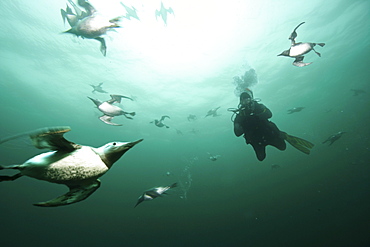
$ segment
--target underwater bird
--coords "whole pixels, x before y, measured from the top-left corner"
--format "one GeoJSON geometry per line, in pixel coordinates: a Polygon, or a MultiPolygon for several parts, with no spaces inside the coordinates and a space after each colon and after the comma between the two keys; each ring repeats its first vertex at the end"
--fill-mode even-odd
{"type": "Polygon", "coordinates": [[[364,90],[358,89],[351,89],[351,92],[352,90],[354,94],[352,95],[354,96],[358,96],[358,95],[366,93],[364,90]]]}
{"type": "Polygon", "coordinates": [[[190,133],[194,134],[198,134],[199,132],[199,130],[193,128],[193,129],[189,131],[190,133]]]}
{"type": "Polygon", "coordinates": [[[294,29],[289,38],[290,41],[291,39],[291,45],[290,49],[284,51],[280,54],[277,56],[285,56],[295,58],[295,60],[292,65],[299,67],[303,67],[308,65],[312,63],[313,62],[307,63],[303,63],[304,56],[302,56],[306,54],[312,50],[321,58],[321,54],[317,52],[314,48],[317,44],[318,45],[322,47],[326,44],[324,43],[313,43],[307,42],[303,43],[301,42],[297,43],[296,44],[295,39],[297,36],[296,30],[303,24],[306,22],[302,22],[294,29]]]}
{"type": "Polygon", "coordinates": [[[4,166],[0,166],[0,170],[5,169],[15,169],[21,171],[13,176],[0,176],[0,182],[5,181],[12,181],[24,176],[59,184],[63,184],[69,187],[69,192],[51,200],[34,204],[35,206],[49,207],[53,207],[71,204],[84,200],[88,197],[100,187],[100,181],[98,178],[105,174],[122,155],[144,139],[132,142],[110,142],[98,148],[76,144],[65,139],[63,135],[72,129],[67,126],[54,127],[44,128],[8,137],[0,140],[1,143],[23,136],[29,136],[36,148],[42,149],[46,148],[52,151],[39,154],[19,165],[4,166]]]}
{"type": "Polygon", "coordinates": [[[169,118],[170,120],[170,117],[166,115],[162,116],[159,121],[158,119],[157,121],[157,119],[153,121],[152,121],[149,123],[154,123],[156,126],[161,128],[162,127],[170,128],[168,127],[170,126],[165,125],[163,122],[165,118],[169,118]]]}
{"type": "Polygon", "coordinates": [[[222,156],[220,155],[212,155],[212,154],[208,152],[209,158],[211,161],[215,161],[220,157],[222,156]]]}
{"type": "Polygon", "coordinates": [[[131,8],[127,6],[121,2],[119,3],[124,7],[126,11],[126,15],[122,17],[127,19],[130,20],[132,16],[134,18],[136,18],[134,19],[140,20],[136,12],[136,10],[132,5],[131,8]]]}
{"type": "Polygon", "coordinates": [[[176,128],[176,133],[179,135],[183,135],[182,131],[177,129],[176,128]]]}
{"type": "Polygon", "coordinates": [[[272,164],[271,167],[272,170],[275,170],[280,168],[281,166],[276,164],[272,164]]]}
{"type": "Polygon", "coordinates": [[[160,196],[162,196],[162,194],[166,194],[166,191],[177,186],[177,183],[175,183],[170,186],[162,187],[155,187],[146,191],[139,197],[137,202],[135,206],[133,207],[135,207],[144,201],[147,201],[152,200],[160,196]]]}
{"type": "Polygon", "coordinates": [[[288,111],[288,114],[292,114],[293,113],[302,111],[305,107],[296,107],[292,108],[286,111],[288,111]]]}
{"type": "Polygon", "coordinates": [[[135,116],[135,112],[127,112],[120,108],[120,107],[113,105],[113,103],[120,103],[122,98],[124,98],[132,100],[131,98],[125,96],[119,95],[110,95],[112,99],[103,102],[97,99],[95,99],[88,97],[89,99],[93,101],[99,110],[104,113],[104,115],[98,118],[102,121],[107,124],[117,126],[121,126],[121,124],[112,123],[111,121],[113,117],[123,115],[127,118],[130,119],[134,119],[130,116],[135,116]]]}
{"type": "Polygon", "coordinates": [[[97,92],[104,93],[108,93],[109,92],[104,91],[101,86],[102,86],[103,82],[99,84],[95,86],[95,85],[90,84],[91,87],[92,85],[93,89],[92,93],[94,93],[96,91],[97,92]]]}
{"type": "Polygon", "coordinates": [[[174,14],[173,9],[171,7],[167,8],[164,7],[163,2],[161,2],[161,6],[160,10],[156,10],[155,13],[156,19],[158,18],[156,17],[161,17],[165,24],[166,26],[167,24],[167,14],[174,14]]]}
{"type": "Polygon", "coordinates": [[[205,117],[210,116],[217,117],[215,116],[219,116],[221,115],[217,114],[217,110],[221,107],[217,107],[217,108],[212,109],[208,111],[205,117]]]}
{"type": "Polygon", "coordinates": [[[78,0],[78,4],[86,10],[87,16],[83,18],[78,20],[70,29],[63,33],[70,33],[75,35],[79,37],[90,39],[95,39],[101,43],[100,50],[103,55],[106,56],[106,50],[107,48],[105,40],[102,36],[108,31],[114,28],[118,28],[120,27],[118,23],[122,17],[117,17],[112,19],[108,19],[99,14],[93,6],[86,0],[78,0]]]}
{"type": "Polygon", "coordinates": [[[336,141],[341,138],[342,135],[346,133],[346,132],[339,131],[339,132],[329,137],[324,141],[322,142],[323,144],[327,142],[331,142],[328,144],[331,145],[336,141]]]}
{"type": "Polygon", "coordinates": [[[189,114],[189,116],[187,118],[188,121],[195,121],[197,119],[196,115],[189,114]]]}

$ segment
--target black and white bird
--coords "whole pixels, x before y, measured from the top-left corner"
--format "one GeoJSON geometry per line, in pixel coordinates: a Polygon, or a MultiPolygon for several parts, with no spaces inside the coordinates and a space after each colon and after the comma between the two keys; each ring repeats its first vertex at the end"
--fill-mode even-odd
{"type": "Polygon", "coordinates": [[[304,56],[302,56],[308,53],[312,50],[320,57],[322,55],[313,48],[317,45],[318,45],[322,47],[326,44],[324,43],[319,43],[301,42],[297,43],[296,44],[295,39],[297,36],[296,30],[303,24],[306,22],[302,22],[294,29],[289,38],[290,41],[291,39],[291,47],[287,50],[284,51],[280,54],[277,56],[285,56],[295,58],[293,65],[299,67],[303,67],[308,65],[312,63],[313,62],[307,63],[303,62],[304,56]]]}
{"type": "Polygon", "coordinates": [[[134,112],[127,112],[115,105],[112,104],[116,103],[120,103],[122,98],[124,98],[132,100],[131,98],[125,96],[119,95],[110,95],[111,99],[106,101],[102,101],[88,97],[91,101],[92,100],[97,107],[99,111],[101,111],[104,115],[99,117],[100,120],[107,124],[115,126],[121,126],[121,124],[119,124],[111,122],[112,119],[116,116],[124,115],[125,117],[129,119],[134,119],[130,116],[134,116],[137,114],[134,112]]]}
{"type": "Polygon", "coordinates": [[[69,126],[60,126],[58,127],[44,128],[8,137],[0,140],[0,144],[23,136],[29,136],[36,148],[42,149],[46,148],[52,151],[39,154],[29,159],[20,165],[0,166],[0,170],[5,169],[16,169],[20,172],[12,176],[0,176],[0,182],[5,181],[12,181],[24,176],[68,186],[69,192],[54,199],[47,201],[34,204],[35,206],[53,207],[71,204],[84,200],[88,197],[100,187],[100,181],[98,178],[105,174],[122,155],[144,139],[132,142],[110,142],[98,148],[76,144],[65,139],[62,135],[71,130],[69,126]]]}
{"type": "Polygon", "coordinates": [[[160,187],[155,187],[146,191],[139,197],[135,207],[144,201],[149,201],[154,199],[160,196],[162,196],[162,194],[166,194],[166,193],[168,190],[177,186],[177,183],[175,183],[170,186],[160,187]]]}

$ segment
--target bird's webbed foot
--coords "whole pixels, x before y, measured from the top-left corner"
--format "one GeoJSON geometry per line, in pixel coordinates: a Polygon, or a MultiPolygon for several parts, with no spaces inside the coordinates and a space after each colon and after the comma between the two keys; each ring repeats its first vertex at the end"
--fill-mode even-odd
{"type": "Polygon", "coordinates": [[[107,50],[106,44],[104,38],[100,37],[94,38],[97,40],[101,43],[100,50],[103,55],[106,56],[106,48],[107,50]]]}
{"type": "Polygon", "coordinates": [[[13,181],[22,176],[22,174],[20,173],[18,173],[12,176],[0,176],[0,182],[7,181],[13,181]]]}

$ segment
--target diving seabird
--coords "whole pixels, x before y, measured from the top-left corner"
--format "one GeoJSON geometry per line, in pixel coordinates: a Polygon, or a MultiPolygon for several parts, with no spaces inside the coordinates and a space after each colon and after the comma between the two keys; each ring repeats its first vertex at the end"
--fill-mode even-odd
{"type": "Polygon", "coordinates": [[[331,145],[336,141],[341,138],[342,135],[346,133],[346,132],[341,131],[329,137],[324,141],[322,142],[323,144],[327,142],[329,142],[329,145],[331,145]]]}
{"type": "MultiPolygon", "coordinates": [[[[106,49],[107,49],[105,41],[102,35],[106,34],[107,31],[113,28],[118,28],[120,27],[118,23],[122,17],[117,17],[110,20],[97,13],[95,8],[86,0],[79,0],[78,3],[80,6],[85,8],[87,16],[81,19],[77,18],[78,19],[76,23],[73,22],[73,26],[68,30],[63,33],[70,33],[75,35],[79,37],[90,39],[95,39],[101,43],[100,50],[105,57],[106,55],[106,49]]],[[[68,22],[69,20],[68,16],[67,18],[68,22]]],[[[62,13],[63,16],[63,10],[62,13]]]]}
{"type": "Polygon", "coordinates": [[[288,114],[292,114],[293,113],[302,111],[305,107],[296,107],[292,108],[286,111],[288,111],[288,114]]]}
{"type": "Polygon", "coordinates": [[[135,116],[135,112],[127,112],[120,108],[120,107],[113,105],[113,103],[120,103],[122,98],[124,98],[132,100],[131,98],[125,96],[119,95],[110,95],[112,99],[103,102],[97,99],[95,99],[88,97],[89,99],[93,101],[99,110],[104,113],[104,115],[98,118],[102,121],[107,124],[117,126],[121,126],[121,124],[112,123],[111,121],[113,117],[123,115],[127,118],[130,119],[134,119],[131,117],[126,115],[128,115],[135,116]]]}
{"type": "Polygon", "coordinates": [[[318,45],[322,47],[326,44],[324,43],[313,43],[307,42],[303,43],[301,42],[297,43],[296,44],[295,39],[297,36],[296,30],[303,24],[306,22],[302,22],[294,29],[289,38],[290,41],[291,39],[291,45],[290,49],[284,51],[280,54],[277,56],[285,56],[295,58],[295,60],[292,65],[299,67],[303,67],[308,65],[312,63],[313,62],[307,63],[303,63],[304,56],[302,56],[308,53],[312,50],[320,57],[322,55],[313,48],[317,45],[318,45]]]}
{"type": "Polygon", "coordinates": [[[141,202],[146,201],[152,200],[162,195],[162,194],[166,194],[166,191],[177,186],[177,183],[175,183],[170,186],[162,187],[155,187],[151,189],[146,191],[139,197],[137,202],[135,206],[135,207],[141,203],[141,202]]]}
{"type": "Polygon", "coordinates": [[[0,140],[1,143],[23,136],[29,136],[35,147],[41,149],[47,148],[53,151],[39,154],[29,159],[20,165],[0,166],[0,170],[5,169],[15,169],[21,171],[13,176],[0,176],[0,182],[5,181],[12,181],[22,176],[26,176],[41,180],[47,181],[52,183],[63,184],[69,187],[69,192],[54,199],[44,202],[33,204],[37,206],[53,207],[71,204],[84,200],[88,197],[100,187],[100,182],[98,178],[105,174],[117,160],[131,148],[144,139],[133,142],[110,142],[98,148],[76,144],[65,139],[62,135],[71,130],[69,126],[60,126],[58,127],[44,128],[16,135],[0,140]]]}
{"type": "Polygon", "coordinates": [[[221,107],[217,107],[217,108],[212,109],[208,111],[205,117],[210,116],[217,117],[215,116],[219,116],[221,115],[217,114],[217,110],[221,107]]]}
{"type": "Polygon", "coordinates": [[[156,126],[161,128],[162,127],[170,128],[168,127],[170,126],[165,125],[163,122],[165,118],[169,118],[170,120],[170,117],[166,115],[162,116],[159,121],[158,119],[157,121],[157,119],[153,121],[152,121],[149,123],[154,123],[156,126]]]}

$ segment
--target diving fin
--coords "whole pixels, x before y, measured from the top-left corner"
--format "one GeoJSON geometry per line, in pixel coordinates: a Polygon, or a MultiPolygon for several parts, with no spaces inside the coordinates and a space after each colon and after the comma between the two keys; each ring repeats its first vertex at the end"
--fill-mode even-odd
{"type": "Polygon", "coordinates": [[[301,138],[289,135],[287,133],[283,132],[284,136],[284,139],[291,145],[295,148],[302,152],[306,154],[310,154],[310,149],[313,148],[314,144],[308,141],[301,138]]]}

